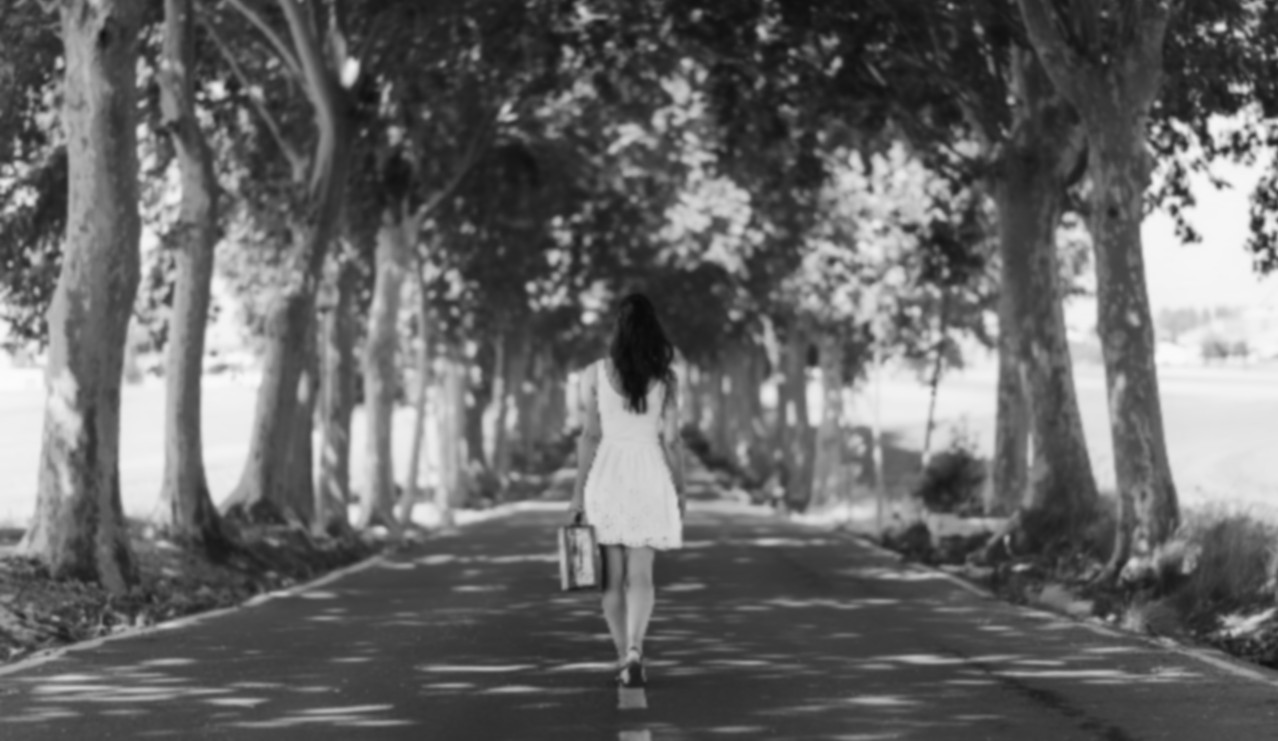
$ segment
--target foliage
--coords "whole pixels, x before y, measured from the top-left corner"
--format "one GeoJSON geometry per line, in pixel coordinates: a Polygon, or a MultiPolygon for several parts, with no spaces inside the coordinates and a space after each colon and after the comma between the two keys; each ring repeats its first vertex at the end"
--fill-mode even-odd
{"type": "Polygon", "coordinates": [[[978,513],[983,509],[982,490],[987,474],[985,462],[975,454],[973,442],[960,435],[951,444],[949,448],[938,452],[932,456],[911,494],[930,512],[969,515],[978,513]]]}

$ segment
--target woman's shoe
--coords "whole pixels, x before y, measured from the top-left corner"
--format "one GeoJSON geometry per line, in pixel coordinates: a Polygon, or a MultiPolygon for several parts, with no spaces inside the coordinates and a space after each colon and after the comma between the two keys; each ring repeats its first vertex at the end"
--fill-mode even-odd
{"type": "Polygon", "coordinates": [[[641,655],[637,649],[631,648],[627,656],[625,664],[619,673],[618,682],[622,687],[631,688],[641,688],[646,686],[646,676],[641,655]]]}

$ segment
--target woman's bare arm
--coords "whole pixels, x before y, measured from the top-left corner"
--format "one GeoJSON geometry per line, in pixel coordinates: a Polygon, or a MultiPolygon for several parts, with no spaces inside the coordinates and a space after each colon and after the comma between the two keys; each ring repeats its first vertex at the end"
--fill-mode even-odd
{"type": "Polygon", "coordinates": [[[583,427],[577,442],[577,457],[578,467],[570,513],[584,511],[584,493],[585,485],[602,437],[602,431],[597,402],[597,366],[593,366],[584,371],[579,380],[579,406],[583,427]]]}

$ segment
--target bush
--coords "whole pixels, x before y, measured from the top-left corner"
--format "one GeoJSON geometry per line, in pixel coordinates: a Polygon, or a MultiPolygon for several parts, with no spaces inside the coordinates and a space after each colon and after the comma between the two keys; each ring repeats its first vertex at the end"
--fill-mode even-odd
{"type": "Polygon", "coordinates": [[[985,462],[975,454],[972,444],[965,438],[959,437],[948,448],[932,456],[912,492],[912,496],[920,502],[925,509],[931,512],[964,515],[979,514],[983,507],[981,492],[987,475],[985,462]]]}
{"type": "Polygon", "coordinates": [[[1199,610],[1211,606],[1234,607],[1270,598],[1273,590],[1274,545],[1278,540],[1278,527],[1244,513],[1233,513],[1222,515],[1206,515],[1201,521],[1188,524],[1184,535],[1196,552],[1196,561],[1176,595],[1178,602],[1190,610],[1199,610]]]}

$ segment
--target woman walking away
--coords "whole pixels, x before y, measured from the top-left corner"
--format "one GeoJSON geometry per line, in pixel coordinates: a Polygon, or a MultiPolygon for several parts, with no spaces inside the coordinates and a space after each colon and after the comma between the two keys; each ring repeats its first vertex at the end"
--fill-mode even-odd
{"type": "Polygon", "coordinates": [[[645,685],[643,644],[655,599],[652,573],[655,551],[679,548],[682,544],[682,522],[685,509],[685,491],[678,423],[677,381],[672,369],[674,351],[649,300],[641,294],[629,294],[618,307],[609,355],[588,367],[581,376],[581,398],[584,426],[578,445],[579,472],[569,515],[583,516],[595,529],[604,554],[606,587],[602,600],[603,612],[618,654],[618,682],[629,687],[645,685]]]}

